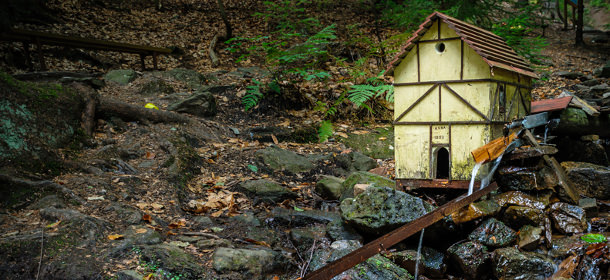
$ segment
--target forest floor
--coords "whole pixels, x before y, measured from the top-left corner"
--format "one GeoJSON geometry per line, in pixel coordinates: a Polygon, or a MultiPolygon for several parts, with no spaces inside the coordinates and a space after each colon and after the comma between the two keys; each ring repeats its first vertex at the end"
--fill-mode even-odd
{"type": "MultiPolygon", "coordinates": [[[[293,132],[300,129],[305,138],[316,139],[317,127],[324,115],[311,109],[314,103],[292,110],[293,104],[277,104],[272,101],[264,102],[250,112],[244,112],[241,98],[254,77],[261,76],[264,71],[258,61],[250,59],[236,64],[236,57],[224,49],[224,44],[217,50],[221,61],[220,67],[213,67],[207,54],[208,46],[214,35],[225,31],[214,1],[170,7],[160,12],[151,7],[142,9],[105,8],[83,1],[50,1],[61,21],[47,26],[25,25],[20,27],[62,34],[156,46],[176,46],[186,53],[180,56],[161,56],[159,63],[160,69],[188,68],[211,77],[206,86],[229,85],[233,88],[216,95],[218,112],[214,117],[198,118],[188,126],[168,123],[147,124],[139,122],[125,122],[118,119],[98,121],[90,144],[76,150],[62,151],[72,166],[50,179],[85,200],[85,204],[68,207],[92,218],[99,227],[95,234],[105,236],[93,245],[75,244],[74,255],[82,257],[104,274],[100,277],[109,278],[124,270],[136,270],[144,275],[156,270],[142,262],[141,255],[153,253],[116,249],[127,244],[129,234],[155,231],[161,234],[163,242],[180,247],[197,258],[197,263],[207,270],[206,277],[242,278],[239,274],[217,275],[212,267],[211,258],[214,247],[197,246],[199,240],[188,233],[199,232],[238,244],[290,247],[286,233],[278,232],[279,240],[274,240],[262,232],[249,237],[242,234],[249,228],[235,221],[232,217],[252,215],[264,222],[275,216],[273,211],[276,207],[305,210],[337,208],[337,201],[325,201],[313,189],[321,175],[340,175],[336,161],[321,159],[311,171],[297,174],[281,171],[263,172],[255,153],[272,145],[304,155],[317,155],[322,158],[348,153],[355,149],[346,144],[346,139],[363,135],[378,135],[378,129],[391,127],[389,119],[361,118],[366,115],[349,108],[353,113],[335,121],[335,131],[330,141],[322,143],[296,141],[293,132]],[[277,203],[259,202],[235,189],[242,182],[263,178],[270,179],[298,194],[296,198],[283,200],[277,203]],[[190,173],[182,189],[176,188],[175,177],[190,173]],[[132,216],[134,208],[141,215],[139,220],[131,221],[132,216]],[[202,220],[201,216],[211,218],[211,223],[202,220]],[[243,69],[251,69],[253,73],[243,74],[243,69]],[[174,161],[183,161],[175,168],[174,161]],[[138,171],[127,172],[130,167],[138,171]]],[[[563,78],[553,74],[558,71],[570,71],[590,75],[609,60],[609,44],[593,43],[588,35],[585,47],[573,47],[574,30],[563,31],[557,21],[544,31],[549,44],[543,51],[548,65],[536,69],[544,77],[537,82],[533,92],[535,99],[552,97],[579,84],[579,80],[563,78]]],[[[136,55],[83,51],[66,52],[62,49],[50,48],[45,51],[49,70],[83,72],[105,72],[107,68],[139,69],[139,59],[136,55]]],[[[58,221],[71,219],[65,213],[44,215],[35,207],[1,210],[0,237],[4,238],[36,232],[41,228],[50,234],[63,233],[61,224],[53,223],[43,217],[56,217],[58,221]]],[[[138,72],[138,78],[127,85],[108,84],[99,90],[100,95],[140,106],[150,102],[165,110],[172,101],[170,94],[153,97],[142,95],[141,87],[160,76],[149,70],[138,72]]],[[[260,35],[269,29],[267,22],[252,13],[265,11],[261,1],[224,1],[236,35],[250,37],[260,35]]],[[[332,12],[320,15],[322,27],[337,21],[339,40],[352,39],[346,26],[357,24],[360,31],[371,34],[375,19],[373,14],[360,14],[356,1],[348,1],[355,6],[327,4],[332,12]]],[[[326,88],[320,83],[306,83],[296,91],[318,97],[340,95],[348,82],[341,79],[341,67],[333,66],[328,69],[337,85],[326,88]]],[[[391,157],[376,159],[383,175],[393,178],[394,161],[391,157]]],[[[183,82],[166,79],[175,93],[194,91],[192,87],[183,82]]],[[[367,72],[376,73],[382,68],[371,59],[367,72]]],[[[294,279],[300,275],[296,265],[292,271],[281,277],[294,279]]],[[[374,141],[392,145],[392,140],[380,134],[374,141]]],[[[364,49],[354,45],[345,55],[355,55],[364,49]]],[[[17,68],[7,66],[4,70],[12,74],[26,72],[17,68]]],[[[382,37],[387,38],[397,31],[381,29],[382,37]]],[[[44,259],[44,265],[55,262],[53,252],[44,259]]],[[[31,178],[48,179],[46,174],[26,174],[31,178]]],[[[8,52],[20,46],[6,44],[1,47],[8,52]]],[[[48,275],[59,271],[42,269],[48,275]]]]}

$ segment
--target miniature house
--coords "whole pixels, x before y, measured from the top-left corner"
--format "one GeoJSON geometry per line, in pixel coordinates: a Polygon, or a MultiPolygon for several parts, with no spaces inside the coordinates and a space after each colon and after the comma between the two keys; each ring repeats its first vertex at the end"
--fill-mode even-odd
{"type": "MultiPolygon", "coordinates": [[[[529,114],[531,98],[531,80],[537,76],[524,60],[507,45],[502,38],[488,31],[435,11],[425,21],[408,41],[398,56],[391,64],[387,73],[394,76],[395,101],[394,108],[396,177],[398,184],[404,187],[438,187],[467,188],[475,162],[469,152],[503,135],[503,125],[512,120],[529,114]]],[[[484,168],[479,173],[479,177],[488,173],[484,168]]]]}

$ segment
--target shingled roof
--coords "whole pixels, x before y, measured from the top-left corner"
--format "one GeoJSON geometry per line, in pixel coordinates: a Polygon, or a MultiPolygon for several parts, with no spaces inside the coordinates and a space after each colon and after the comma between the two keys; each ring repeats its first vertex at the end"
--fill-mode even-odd
{"type": "Polygon", "coordinates": [[[437,19],[440,19],[456,32],[459,37],[466,43],[491,67],[496,67],[528,76],[534,78],[538,78],[524,58],[520,56],[510,47],[506,43],[501,37],[491,32],[459,20],[436,11],[428,16],[424,22],[420,25],[418,30],[414,32],[413,36],[408,40],[402,49],[402,52],[393,60],[388,68],[387,74],[392,75],[395,67],[399,65],[402,60],[421,38],[437,19]]]}

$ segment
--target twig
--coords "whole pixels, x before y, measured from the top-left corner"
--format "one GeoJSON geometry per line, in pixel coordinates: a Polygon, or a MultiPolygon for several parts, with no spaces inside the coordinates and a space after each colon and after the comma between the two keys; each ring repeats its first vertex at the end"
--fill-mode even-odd
{"type": "Polygon", "coordinates": [[[314,239],[313,245],[312,245],[309,259],[307,261],[305,264],[305,269],[300,273],[302,274],[301,277],[304,277],[306,272],[308,269],[311,262],[312,261],[314,252],[316,248],[316,239],[314,239]]]}
{"type": "Polygon", "coordinates": [[[201,232],[185,232],[181,234],[187,236],[201,236],[213,238],[220,239],[222,239],[218,236],[213,234],[201,232]]]}
{"type": "Polygon", "coordinates": [[[37,280],[39,279],[40,272],[43,258],[44,246],[44,228],[42,228],[41,235],[41,245],[40,256],[38,268],[36,279],[37,280]]]}

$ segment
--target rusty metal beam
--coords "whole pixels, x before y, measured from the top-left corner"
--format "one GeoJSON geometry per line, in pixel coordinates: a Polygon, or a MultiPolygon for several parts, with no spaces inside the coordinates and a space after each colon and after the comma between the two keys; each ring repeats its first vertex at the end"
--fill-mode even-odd
{"type": "MultiPolygon", "coordinates": [[[[410,190],[418,188],[425,188],[462,189],[469,189],[469,181],[463,180],[434,179],[397,179],[396,182],[397,186],[401,188],[398,189],[410,190]]],[[[479,186],[480,182],[476,181],[479,186]]],[[[446,146],[445,144],[440,144],[446,146]]]]}
{"type": "Polygon", "coordinates": [[[389,248],[414,234],[431,225],[454,212],[475,201],[479,198],[489,193],[493,190],[497,189],[497,185],[495,182],[485,188],[477,191],[468,196],[463,195],[453,200],[416,220],[404,225],[381,237],[355,250],[341,258],[336,260],[317,270],[306,275],[302,280],[325,280],[330,279],[344,271],[349,269],[384,250],[389,248]]]}

